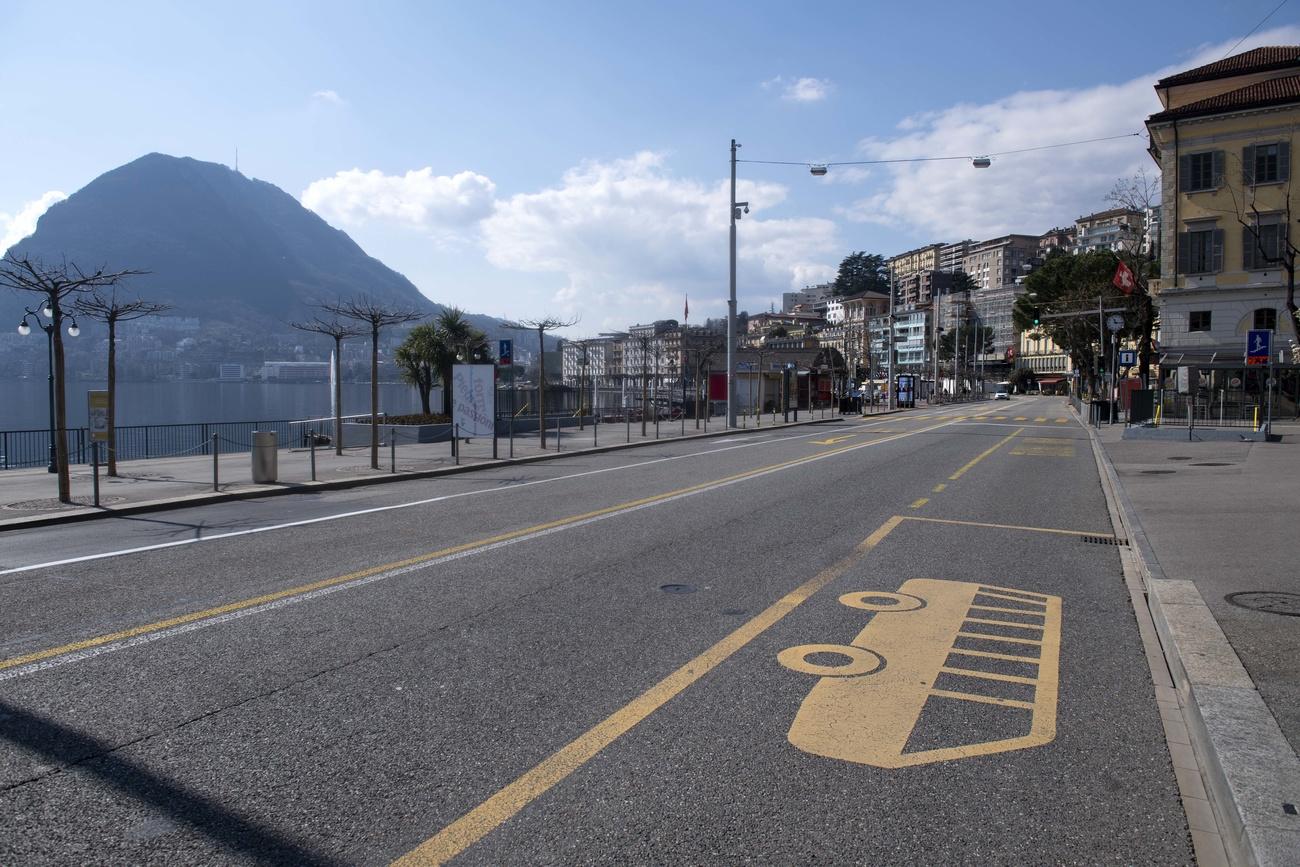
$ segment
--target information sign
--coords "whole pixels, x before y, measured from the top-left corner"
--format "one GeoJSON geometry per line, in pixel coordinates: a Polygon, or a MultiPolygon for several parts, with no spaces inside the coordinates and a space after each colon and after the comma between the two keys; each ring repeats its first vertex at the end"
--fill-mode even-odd
{"type": "Polygon", "coordinates": [[[502,366],[512,366],[512,339],[499,339],[498,364],[502,366]]]}
{"type": "Polygon", "coordinates": [[[88,425],[92,441],[106,442],[109,438],[108,409],[109,405],[108,392],[101,390],[92,390],[87,392],[88,402],[88,425]]]}
{"type": "Polygon", "coordinates": [[[1130,367],[1137,365],[1137,354],[1135,350],[1119,350],[1119,365],[1130,367]]]}
{"type": "Polygon", "coordinates": [[[1272,334],[1271,330],[1248,330],[1245,358],[1246,366],[1261,366],[1269,364],[1272,334]]]}

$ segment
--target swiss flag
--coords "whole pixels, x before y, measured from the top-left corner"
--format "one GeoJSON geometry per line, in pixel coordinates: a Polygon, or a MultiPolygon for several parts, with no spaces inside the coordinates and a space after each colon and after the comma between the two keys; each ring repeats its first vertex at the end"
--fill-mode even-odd
{"type": "Polygon", "coordinates": [[[1133,273],[1126,263],[1121,260],[1112,281],[1112,283],[1126,295],[1131,295],[1136,285],[1135,278],[1133,273]]]}

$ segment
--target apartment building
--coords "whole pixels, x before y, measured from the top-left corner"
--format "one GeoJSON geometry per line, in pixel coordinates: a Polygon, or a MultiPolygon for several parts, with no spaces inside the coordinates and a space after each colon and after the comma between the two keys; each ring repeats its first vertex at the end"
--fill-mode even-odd
{"type": "Polygon", "coordinates": [[[1146,232],[1146,212],[1122,208],[1116,208],[1076,218],[1076,231],[1073,252],[1080,254],[1098,250],[1109,250],[1114,252],[1139,250],[1146,232]]]}
{"type": "Polygon", "coordinates": [[[798,291],[782,293],[782,313],[793,313],[798,307],[808,310],[831,301],[834,296],[834,283],[824,283],[805,287],[805,289],[798,291]]]}
{"type": "Polygon", "coordinates": [[[1068,227],[1055,227],[1039,236],[1038,251],[1038,259],[1044,258],[1053,251],[1060,249],[1068,252],[1074,249],[1077,229],[1074,225],[1068,227]]]}
{"type": "Polygon", "coordinates": [[[914,306],[920,304],[928,304],[932,293],[932,275],[940,269],[940,256],[944,244],[931,244],[888,258],[887,263],[893,278],[897,300],[904,306],[914,306]]]}
{"type": "Polygon", "coordinates": [[[1164,109],[1148,117],[1149,152],[1162,172],[1161,218],[1168,222],[1158,241],[1162,276],[1152,283],[1160,313],[1161,367],[1187,365],[1222,370],[1241,366],[1248,329],[1274,329],[1276,352],[1296,340],[1296,328],[1284,308],[1286,275],[1280,264],[1290,245],[1288,228],[1297,218],[1289,203],[1300,193],[1290,168],[1290,150],[1300,116],[1300,45],[1259,48],[1161,79],[1154,87],[1164,109]]]}
{"type": "Polygon", "coordinates": [[[975,242],[969,239],[942,245],[939,252],[938,270],[947,273],[951,273],[963,270],[965,258],[969,253],[975,242]]]}

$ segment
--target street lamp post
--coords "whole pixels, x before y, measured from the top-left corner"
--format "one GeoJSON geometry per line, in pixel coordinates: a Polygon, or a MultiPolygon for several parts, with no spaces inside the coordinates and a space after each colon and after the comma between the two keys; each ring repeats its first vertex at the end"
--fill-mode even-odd
{"type": "Polygon", "coordinates": [[[728,428],[736,427],[735,374],[735,336],[737,304],[736,277],[737,240],[736,229],[736,222],[741,218],[741,214],[749,211],[748,202],[736,202],[736,174],[737,150],[742,146],[732,139],[730,149],[730,175],[729,264],[729,295],[727,317],[726,354],[727,376],[726,424],[728,428]]]}
{"type": "MultiPolygon", "coordinates": [[[[39,313],[26,307],[24,315],[17,330],[19,334],[25,336],[31,333],[31,326],[28,322],[29,315],[47,336],[49,428],[49,446],[47,472],[57,473],[56,431],[55,426],[54,359],[53,340],[57,325],[55,321],[55,311],[48,301],[39,313]],[[42,323],[41,315],[50,320],[48,324],[42,323]]],[[[68,335],[75,338],[81,333],[74,316],[67,330],[68,335]]]]}

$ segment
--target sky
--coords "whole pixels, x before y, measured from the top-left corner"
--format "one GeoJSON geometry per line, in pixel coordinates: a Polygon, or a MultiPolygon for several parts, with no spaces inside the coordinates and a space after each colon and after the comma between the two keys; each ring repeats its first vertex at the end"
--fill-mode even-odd
{"type": "Polygon", "coordinates": [[[587,336],[683,314],[689,297],[689,322],[726,315],[730,139],[740,141],[736,196],[750,204],[738,227],[738,307],[754,312],[781,306],[781,293],[831,279],[844,256],[859,250],[890,255],[929,243],[1043,231],[1104,207],[1116,179],[1156,170],[1145,149],[1144,118],[1159,108],[1152,86],[1159,77],[1261,45],[1300,44],[1300,0],[1170,0],[1053,4],[945,2],[744,3],[412,2],[45,3],[9,0],[0,66],[0,106],[8,129],[0,138],[0,250],[32,232],[43,210],[110,169],[154,151],[228,164],[287,191],[440,303],[511,319],[553,317],[578,320],[566,336],[587,336]],[[967,159],[838,167],[814,178],[807,164],[993,154],[991,168],[975,170],[967,159]],[[1015,154],[1008,151],[1104,138],[1111,139],[1015,154]]]}

